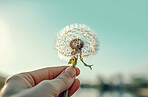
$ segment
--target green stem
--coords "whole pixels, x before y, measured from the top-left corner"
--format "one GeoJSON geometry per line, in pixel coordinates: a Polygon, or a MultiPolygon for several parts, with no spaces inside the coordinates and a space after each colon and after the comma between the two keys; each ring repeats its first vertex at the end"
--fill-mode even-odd
{"type": "MultiPolygon", "coordinates": [[[[74,57],[70,59],[68,63],[68,64],[72,64],[72,67],[75,68],[77,63],[77,59],[78,58],[74,57]]],[[[65,91],[64,90],[63,97],[68,97],[68,95],[69,89],[65,91]]]]}
{"type": "Polygon", "coordinates": [[[69,89],[65,91],[64,90],[63,97],[68,97],[68,95],[69,89]]]}

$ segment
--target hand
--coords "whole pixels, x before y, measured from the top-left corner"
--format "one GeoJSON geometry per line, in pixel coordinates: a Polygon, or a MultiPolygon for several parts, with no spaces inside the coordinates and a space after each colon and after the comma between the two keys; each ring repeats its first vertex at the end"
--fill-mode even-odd
{"type": "Polygon", "coordinates": [[[3,97],[60,97],[62,96],[62,92],[70,88],[69,93],[69,97],[75,93],[79,87],[80,85],[80,83],[78,79],[75,79],[76,76],[79,75],[80,71],[78,68],[75,69],[71,67],[63,66],[61,67],[52,67],[41,69],[35,71],[22,73],[15,75],[11,76],[13,77],[8,78],[2,90],[1,89],[0,97],[2,96],[3,97]]]}

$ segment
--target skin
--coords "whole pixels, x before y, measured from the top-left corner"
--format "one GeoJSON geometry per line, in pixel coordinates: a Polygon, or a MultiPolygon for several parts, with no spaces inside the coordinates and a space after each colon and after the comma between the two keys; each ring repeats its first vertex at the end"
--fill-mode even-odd
{"type": "Polygon", "coordinates": [[[72,96],[78,89],[80,86],[80,82],[78,79],[74,78],[80,74],[80,70],[77,68],[74,69],[74,68],[66,66],[62,66],[60,67],[50,67],[37,70],[29,72],[26,72],[14,75],[13,76],[8,78],[0,94],[0,97],[62,97],[62,93],[66,90],[69,89],[68,97],[72,96]],[[72,75],[74,76],[72,77],[70,77],[69,74],[72,75]],[[67,73],[68,70],[68,75],[67,73]],[[41,95],[43,96],[38,96],[41,95]],[[67,68],[67,72],[66,70],[67,68]]]}

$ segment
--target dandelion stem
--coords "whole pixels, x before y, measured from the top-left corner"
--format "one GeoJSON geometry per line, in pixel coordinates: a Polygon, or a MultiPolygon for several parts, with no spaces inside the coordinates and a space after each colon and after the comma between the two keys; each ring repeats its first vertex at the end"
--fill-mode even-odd
{"type": "Polygon", "coordinates": [[[64,90],[63,97],[68,97],[68,95],[69,89],[65,91],[64,90]]]}
{"type": "Polygon", "coordinates": [[[88,65],[84,62],[82,57],[82,53],[80,51],[80,59],[83,63],[84,65],[88,67],[92,70],[92,66],[94,65],[88,65]]]}
{"type": "MultiPolygon", "coordinates": [[[[69,60],[68,64],[72,64],[72,67],[75,68],[77,63],[77,60],[78,58],[74,56],[69,60]]],[[[68,97],[68,95],[69,89],[65,91],[64,90],[63,97],[68,97]]],[[[77,56],[78,56],[78,55],[77,54],[77,56]]]]}

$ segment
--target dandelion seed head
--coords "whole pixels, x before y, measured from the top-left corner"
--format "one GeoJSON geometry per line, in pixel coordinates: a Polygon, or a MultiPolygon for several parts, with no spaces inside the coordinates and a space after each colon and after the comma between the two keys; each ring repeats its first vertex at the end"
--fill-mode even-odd
{"type": "Polygon", "coordinates": [[[82,40],[80,39],[74,39],[70,41],[70,47],[73,49],[77,50],[81,50],[82,49],[84,44],[82,40]]]}
{"type": "Polygon", "coordinates": [[[95,54],[95,53],[97,49],[98,44],[97,43],[97,37],[96,39],[94,31],[90,29],[90,28],[83,24],[73,24],[69,26],[67,26],[61,30],[59,34],[58,35],[56,44],[56,48],[61,58],[68,59],[72,57],[71,53],[73,49],[77,50],[81,50],[82,54],[82,57],[85,58],[91,55],[95,54]]]}

